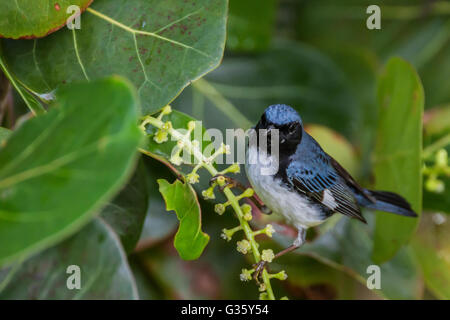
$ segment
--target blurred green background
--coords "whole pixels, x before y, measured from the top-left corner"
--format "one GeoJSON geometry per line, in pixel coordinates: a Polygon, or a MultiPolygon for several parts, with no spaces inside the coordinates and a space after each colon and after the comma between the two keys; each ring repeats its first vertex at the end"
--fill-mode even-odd
{"type": "MultiPolygon", "coordinates": [[[[199,83],[187,88],[171,105],[175,108],[203,120],[206,128],[225,128],[243,127],[256,122],[265,108],[273,103],[285,103],[297,108],[306,124],[319,124],[337,131],[351,143],[356,165],[349,160],[345,161],[346,167],[366,185],[370,186],[373,179],[371,155],[374,148],[377,122],[377,78],[388,59],[394,56],[402,57],[413,65],[422,80],[425,94],[424,148],[450,132],[450,81],[450,1],[383,1],[378,3],[381,7],[381,30],[366,29],[366,9],[373,1],[321,1],[230,0],[230,6],[226,51],[221,65],[205,78],[218,91],[209,95],[207,84],[199,83]]],[[[450,180],[446,178],[446,188],[443,195],[424,190],[424,215],[418,232],[428,239],[428,250],[437,250],[438,260],[421,270],[407,253],[384,265],[386,270],[381,293],[368,290],[358,270],[363,270],[372,249],[366,234],[361,229],[371,234],[370,228],[353,224],[340,226],[340,233],[323,240],[326,246],[348,246],[340,252],[322,253],[319,248],[312,248],[310,254],[302,255],[292,254],[277,263],[279,269],[285,269],[290,277],[284,284],[276,283],[276,292],[282,296],[283,292],[292,299],[377,299],[381,297],[417,299],[449,298],[450,245],[448,241],[449,185],[450,180]],[[432,270],[442,268],[445,274],[433,279],[432,270]]],[[[202,201],[204,229],[213,238],[199,261],[181,262],[170,246],[171,237],[137,255],[137,264],[144,268],[143,276],[150,268],[153,281],[161,291],[159,297],[184,298],[244,298],[252,295],[253,285],[240,283],[236,275],[245,261],[229,245],[216,240],[224,223],[222,219],[209,214],[213,210],[202,201]],[[184,275],[178,278],[172,276],[175,269],[184,275]],[[158,252],[161,258],[153,258],[153,252],[158,252]]],[[[327,151],[345,157],[347,150],[339,145],[334,153],[329,149],[337,144],[331,139],[327,151]]],[[[426,256],[419,256],[425,260],[435,259],[421,251],[426,256]]],[[[373,218],[373,213],[366,213],[367,218],[373,218]]],[[[155,210],[150,210],[151,215],[157,215],[155,210]]]]}

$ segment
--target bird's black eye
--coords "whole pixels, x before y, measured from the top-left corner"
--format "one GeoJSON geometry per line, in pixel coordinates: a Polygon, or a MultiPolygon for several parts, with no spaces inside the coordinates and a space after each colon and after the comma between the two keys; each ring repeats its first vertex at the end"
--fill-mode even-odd
{"type": "Polygon", "coordinates": [[[291,135],[295,133],[297,129],[297,124],[298,123],[294,122],[290,124],[289,123],[288,129],[288,133],[291,135]]]}

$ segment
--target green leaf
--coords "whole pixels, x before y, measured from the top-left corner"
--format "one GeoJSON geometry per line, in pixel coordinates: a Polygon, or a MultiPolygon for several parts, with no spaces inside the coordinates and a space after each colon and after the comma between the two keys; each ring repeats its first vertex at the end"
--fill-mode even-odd
{"type": "Polygon", "coordinates": [[[209,236],[205,233],[201,231],[201,212],[196,193],[189,184],[176,180],[172,185],[163,179],[158,179],[159,189],[166,203],[167,210],[174,210],[180,222],[179,227],[174,240],[174,245],[182,259],[189,260],[193,260],[198,258],[203,251],[209,240],[209,236]]]}
{"type": "Polygon", "coordinates": [[[227,48],[236,51],[257,51],[267,49],[270,43],[274,30],[274,26],[277,10],[277,0],[230,0],[229,8],[229,12],[227,48]]]}
{"type": "Polygon", "coordinates": [[[29,120],[14,131],[4,147],[0,151],[0,238],[0,264],[28,255],[52,245],[78,230],[93,217],[101,205],[112,197],[129,175],[134,165],[136,157],[136,150],[141,140],[142,135],[137,125],[137,99],[133,90],[129,83],[117,77],[113,77],[88,84],[73,85],[57,92],[57,101],[48,113],[29,120]]]}
{"type": "MultiPolygon", "coordinates": [[[[376,189],[395,192],[406,198],[411,204],[413,210],[420,214],[422,210],[422,174],[421,170],[422,160],[422,120],[424,104],[424,92],[419,78],[413,67],[405,61],[399,58],[391,58],[388,63],[380,79],[378,87],[379,119],[375,152],[375,165],[376,189]]],[[[373,260],[379,263],[386,261],[393,257],[400,248],[407,243],[415,231],[419,219],[400,216],[391,213],[377,212],[374,239],[373,260]]]]}
{"type": "Polygon", "coordinates": [[[137,87],[142,103],[142,112],[145,114],[156,111],[170,102],[192,81],[202,76],[216,67],[222,58],[225,40],[227,0],[212,1],[206,0],[187,1],[171,0],[162,2],[158,0],[96,0],[81,17],[81,30],[63,30],[45,38],[33,41],[3,41],[5,59],[13,74],[35,93],[42,94],[47,93],[64,84],[79,80],[100,78],[113,74],[118,74],[126,77],[137,87]]]}
{"type": "Polygon", "coordinates": [[[140,161],[133,176],[116,197],[111,201],[102,209],[101,216],[114,230],[119,237],[126,252],[131,253],[135,247],[141,233],[149,204],[149,188],[147,184],[147,171],[142,161],[140,161]]]}
{"type": "Polygon", "coordinates": [[[22,38],[26,39],[43,37],[61,28],[66,24],[66,20],[72,16],[75,12],[67,9],[72,5],[76,5],[80,11],[84,11],[93,0],[63,0],[39,2],[32,0],[17,0],[15,1],[7,1],[2,3],[2,9],[0,12],[0,37],[17,39],[22,38]]]}
{"type": "Polygon", "coordinates": [[[12,132],[11,130],[1,127],[0,128],[0,148],[1,148],[3,144],[11,134],[12,132]]]}
{"type": "Polygon", "coordinates": [[[450,223],[447,218],[441,221],[442,217],[426,214],[423,218],[419,229],[412,241],[412,247],[421,267],[426,286],[440,299],[450,300],[450,262],[448,255],[450,248],[450,223]]]}
{"type": "Polygon", "coordinates": [[[110,227],[99,219],[95,219],[78,233],[54,247],[48,249],[26,261],[22,265],[17,265],[8,270],[9,276],[4,282],[0,283],[0,299],[40,300],[55,299],[61,300],[72,299],[138,299],[135,281],[128,264],[125,253],[116,235],[110,227]],[[69,278],[74,272],[68,273],[67,268],[72,265],[80,266],[81,289],[68,290],[67,283],[72,283],[69,278]]]}

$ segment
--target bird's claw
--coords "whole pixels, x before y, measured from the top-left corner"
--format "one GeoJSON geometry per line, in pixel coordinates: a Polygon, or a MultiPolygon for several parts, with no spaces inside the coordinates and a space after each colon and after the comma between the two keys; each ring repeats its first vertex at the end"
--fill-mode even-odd
{"type": "Polygon", "coordinates": [[[267,205],[262,205],[260,209],[260,211],[264,214],[269,215],[273,214],[272,213],[271,209],[266,206],[267,205]]]}
{"type": "Polygon", "coordinates": [[[262,261],[259,262],[253,265],[255,270],[253,274],[253,277],[255,281],[256,281],[259,286],[260,282],[259,280],[261,276],[263,271],[267,266],[267,262],[262,260],[262,261]]]}
{"type": "Polygon", "coordinates": [[[218,174],[216,175],[210,179],[209,184],[211,186],[216,182],[219,177],[223,177],[225,181],[225,184],[221,185],[218,186],[218,189],[222,192],[227,187],[234,187],[235,185],[234,181],[233,179],[222,174],[218,174]]]}

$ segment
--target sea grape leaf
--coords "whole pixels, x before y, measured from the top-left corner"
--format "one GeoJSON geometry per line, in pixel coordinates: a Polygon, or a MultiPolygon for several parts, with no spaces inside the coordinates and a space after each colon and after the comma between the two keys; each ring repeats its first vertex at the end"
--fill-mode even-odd
{"type": "Polygon", "coordinates": [[[57,30],[66,25],[67,20],[74,15],[78,15],[83,11],[91,4],[93,0],[46,0],[42,1],[26,0],[17,0],[15,1],[3,1],[0,13],[0,37],[16,39],[21,38],[27,39],[43,37],[57,30]],[[71,7],[75,6],[79,8],[71,7]]]}
{"type": "Polygon", "coordinates": [[[227,0],[189,0],[184,1],[174,0],[161,1],[157,0],[96,0],[81,17],[80,29],[62,30],[42,39],[31,41],[3,41],[4,54],[6,63],[16,77],[35,93],[40,94],[51,92],[63,84],[86,79],[92,80],[115,74],[125,76],[137,87],[142,103],[142,112],[146,114],[162,108],[178,95],[185,86],[216,67],[220,62],[223,54],[225,38],[227,9],[227,0]]]}
{"type": "Polygon", "coordinates": [[[76,84],[58,91],[56,102],[49,112],[27,121],[14,131],[0,151],[0,243],[0,264],[22,257],[51,246],[79,229],[97,213],[99,208],[115,194],[129,176],[134,166],[137,148],[143,136],[137,125],[138,111],[136,94],[131,85],[117,76],[85,84],[76,84]]]}

